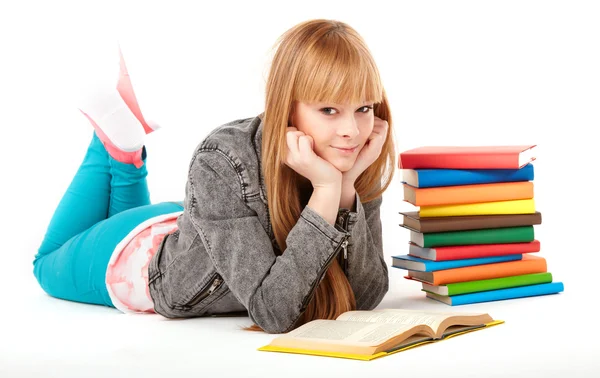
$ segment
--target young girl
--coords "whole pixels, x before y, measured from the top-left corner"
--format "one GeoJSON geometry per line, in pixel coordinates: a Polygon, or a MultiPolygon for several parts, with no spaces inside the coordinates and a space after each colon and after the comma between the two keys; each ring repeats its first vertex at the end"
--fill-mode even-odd
{"type": "Polygon", "coordinates": [[[392,181],[395,163],[390,111],[376,65],[362,38],[344,22],[318,19],[300,23],[281,35],[267,81],[264,113],[252,118],[236,120],[216,128],[198,145],[190,162],[184,201],[151,204],[146,179],[144,136],[158,128],[145,120],[138,105],[121,55],[121,75],[115,90],[96,94],[79,108],[95,129],[84,160],[59,204],[34,261],[34,273],[43,290],[51,296],[73,301],[112,306],[124,312],[154,312],[169,318],[245,314],[256,324],[244,329],[278,333],[287,332],[313,319],[331,319],[348,310],[376,308],[388,290],[388,268],[383,256],[380,210],[382,194],[392,181]]]}

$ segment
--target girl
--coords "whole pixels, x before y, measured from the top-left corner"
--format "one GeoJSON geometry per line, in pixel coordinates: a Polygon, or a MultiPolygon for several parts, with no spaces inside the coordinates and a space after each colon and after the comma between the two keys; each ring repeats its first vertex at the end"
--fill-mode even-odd
{"type": "Polygon", "coordinates": [[[245,314],[256,324],[244,329],[283,334],[313,319],[331,319],[348,310],[376,308],[388,290],[388,271],[383,255],[380,209],[383,194],[393,178],[395,157],[390,110],[378,70],[363,39],[344,22],[318,19],[300,23],[280,36],[268,77],[264,112],[255,117],[237,120],[217,127],[198,145],[191,159],[183,202],[150,203],[146,177],[144,136],[158,128],[143,118],[121,55],[121,75],[115,90],[97,94],[80,108],[95,130],[83,162],[58,206],[34,261],[34,274],[44,291],[53,297],[114,307],[124,312],[154,312],[169,318],[245,314]]]}

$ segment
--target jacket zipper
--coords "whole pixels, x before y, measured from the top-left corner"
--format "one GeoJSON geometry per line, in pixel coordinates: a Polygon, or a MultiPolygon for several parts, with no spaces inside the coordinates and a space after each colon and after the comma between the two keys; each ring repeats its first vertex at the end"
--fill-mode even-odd
{"type": "Polygon", "coordinates": [[[347,276],[348,264],[348,255],[347,248],[348,242],[349,241],[345,240],[342,245],[343,251],[344,262],[343,266],[343,270],[346,276],[347,276]]]}
{"type": "Polygon", "coordinates": [[[210,287],[206,290],[201,291],[193,297],[192,297],[188,303],[186,303],[185,307],[192,307],[210,295],[222,284],[223,280],[220,276],[217,275],[217,276],[213,281],[210,287]]]}
{"type": "MultiPolygon", "coordinates": [[[[343,245],[344,255],[344,261],[343,270],[345,275],[348,276],[348,252],[347,250],[348,242],[349,241],[345,240],[343,245]]],[[[348,232],[349,218],[349,212],[345,214],[344,224],[344,228],[346,232],[348,232]]]]}
{"type": "Polygon", "coordinates": [[[304,311],[307,305],[313,297],[315,291],[323,276],[326,272],[334,258],[338,255],[340,249],[344,248],[344,252],[347,245],[347,239],[351,236],[347,232],[346,234],[340,243],[339,243],[331,257],[325,262],[325,267],[313,286],[304,300],[301,307],[301,312],[304,311]]]}

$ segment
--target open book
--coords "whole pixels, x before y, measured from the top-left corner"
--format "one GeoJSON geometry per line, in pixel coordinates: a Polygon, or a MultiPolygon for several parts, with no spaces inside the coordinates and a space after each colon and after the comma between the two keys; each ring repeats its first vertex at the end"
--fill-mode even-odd
{"type": "Polygon", "coordinates": [[[336,320],[314,320],[274,339],[269,344],[258,349],[264,351],[295,353],[366,360],[370,360],[428,343],[445,339],[457,335],[503,323],[503,321],[495,320],[489,315],[485,313],[437,312],[395,309],[382,309],[369,311],[351,311],[343,313],[336,320]]]}

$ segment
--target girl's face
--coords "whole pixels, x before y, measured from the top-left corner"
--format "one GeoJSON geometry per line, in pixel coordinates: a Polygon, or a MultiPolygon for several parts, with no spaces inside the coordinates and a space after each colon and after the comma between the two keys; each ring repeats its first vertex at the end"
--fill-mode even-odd
{"type": "Polygon", "coordinates": [[[352,168],[360,151],[365,144],[373,129],[374,123],[373,103],[351,104],[315,103],[295,102],[291,118],[291,126],[295,127],[300,131],[312,137],[314,141],[314,152],[319,156],[329,162],[342,172],[345,172],[352,168]]]}

